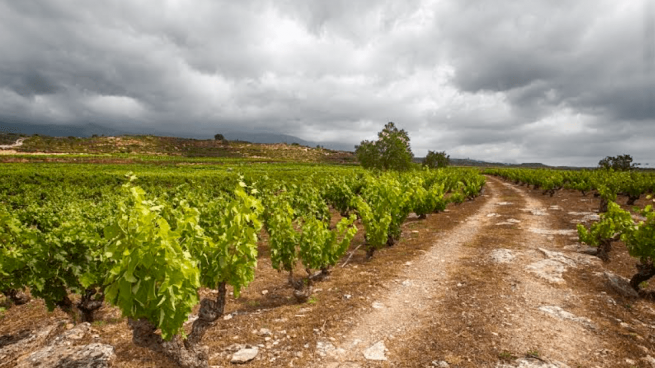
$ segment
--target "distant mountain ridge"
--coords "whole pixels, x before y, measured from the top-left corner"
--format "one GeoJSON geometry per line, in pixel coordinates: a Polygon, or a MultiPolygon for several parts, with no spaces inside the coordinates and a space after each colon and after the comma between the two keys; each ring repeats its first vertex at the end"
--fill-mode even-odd
{"type": "MultiPolygon", "coordinates": [[[[564,170],[571,169],[577,170],[582,169],[594,169],[586,167],[562,166],[551,166],[540,163],[523,163],[519,164],[511,163],[489,162],[485,161],[470,159],[450,158],[450,164],[454,166],[464,166],[487,167],[497,167],[520,168],[532,168],[530,169],[541,168],[560,169],[564,170]]],[[[412,162],[422,163],[425,157],[414,157],[412,162]]]]}
{"type": "Polygon", "coordinates": [[[121,130],[109,128],[94,124],[74,125],[63,125],[35,124],[5,121],[0,121],[0,133],[10,133],[30,135],[36,134],[54,136],[60,136],[64,137],[68,136],[85,137],[89,137],[95,134],[110,136],[114,135],[135,134],[134,132],[128,132],[121,130]]]}

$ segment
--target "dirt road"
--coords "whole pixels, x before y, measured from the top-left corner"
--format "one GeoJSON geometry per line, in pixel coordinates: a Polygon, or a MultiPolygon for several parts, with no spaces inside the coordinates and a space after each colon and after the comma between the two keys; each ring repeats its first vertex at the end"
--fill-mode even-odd
{"type": "Polygon", "coordinates": [[[393,284],[387,293],[374,302],[372,312],[363,316],[353,329],[338,342],[331,363],[321,363],[316,366],[345,367],[368,366],[507,367],[650,367],[652,343],[643,339],[638,352],[616,350],[627,342],[606,330],[619,318],[599,314],[597,301],[616,305],[616,301],[605,292],[597,294],[592,290],[582,289],[568,278],[586,278],[589,272],[602,275],[603,265],[596,257],[577,252],[574,224],[561,229],[552,219],[562,215],[564,208],[547,204],[518,187],[489,177],[486,193],[488,200],[477,212],[441,238],[421,257],[405,265],[397,278],[403,282],[393,284]],[[590,271],[580,275],[579,269],[590,271]]]}

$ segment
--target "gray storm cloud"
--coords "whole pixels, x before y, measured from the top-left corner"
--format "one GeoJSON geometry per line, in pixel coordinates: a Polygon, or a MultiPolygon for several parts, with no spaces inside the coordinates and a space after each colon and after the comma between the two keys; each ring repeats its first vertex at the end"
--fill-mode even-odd
{"type": "Polygon", "coordinates": [[[39,124],[97,123],[116,128],[136,127],[171,134],[211,137],[215,132],[230,130],[258,130],[291,134],[307,140],[354,144],[373,137],[388,120],[409,131],[415,155],[424,155],[427,150],[446,150],[454,156],[498,161],[593,165],[604,156],[630,152],[637,162],[655,164],[654,49],[653,0],[622,2],[603,0],[567,2],[544,0],[513,1],[507,0],[339,1],[118,1],[0,0],[0,119],[13,117],[39,124]]]}

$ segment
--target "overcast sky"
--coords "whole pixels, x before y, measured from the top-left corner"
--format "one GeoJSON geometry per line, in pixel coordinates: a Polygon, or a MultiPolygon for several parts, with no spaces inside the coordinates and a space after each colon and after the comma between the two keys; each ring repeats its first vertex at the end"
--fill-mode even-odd
{"type": "Polygon", "coordinates": [[[554,165],[595,165],[603,156],[630,153],[637,161],[655,166],[655,82],[653,0],[445,0],[441,1],[287,0],[256,1],[178,0],[100,1],[76,0],[0,0],[0,117],[13,117],[36,123],[61,124],[89,122],[120,128],[154,129],[174,135],[208,135],[229,130],[281,132],[316,142],[341,141],[355,144],[364,139],[373,139],[388,120],[409,132],[414,155],[423,156],[429,150],[447,151],[453,157],[512,162],[541,162],[554,165]]]}

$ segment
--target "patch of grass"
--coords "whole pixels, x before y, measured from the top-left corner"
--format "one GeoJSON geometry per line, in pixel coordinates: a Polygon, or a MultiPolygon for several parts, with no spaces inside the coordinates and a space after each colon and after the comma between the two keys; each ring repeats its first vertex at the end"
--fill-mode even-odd
{"type": "Polygon", "coordinates": [[[539,358],[540,356],[540,352],[536,349],[531,349],[526,353],[526,357],[539,358]]]}
{"type": "Polygon", "coordinates": [[[311,296],[307,302],[309,304],[313,304],[311,305],[315,304],[319,301],[318,297],[314,296],[312,296],[312,298],[311,296]]]}
{"type": "Polygon", "coordinates": [[[511,352],[507,351],[503,351],[499,353],[498,352],[498,357],[503,360],[509,361],[517,359],[517,356],[513,355],[511,352]]]}

